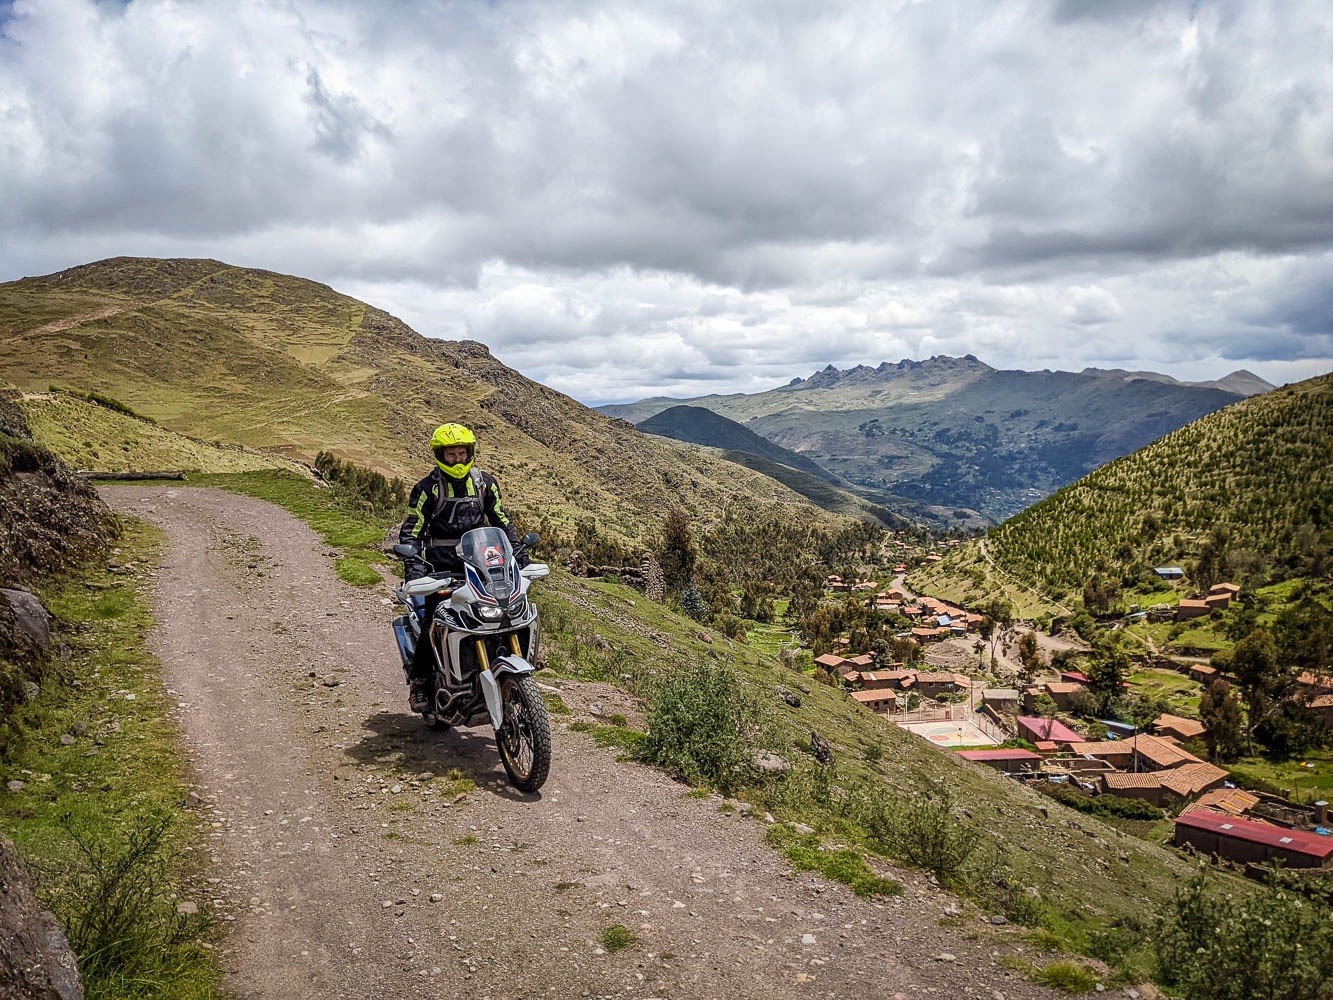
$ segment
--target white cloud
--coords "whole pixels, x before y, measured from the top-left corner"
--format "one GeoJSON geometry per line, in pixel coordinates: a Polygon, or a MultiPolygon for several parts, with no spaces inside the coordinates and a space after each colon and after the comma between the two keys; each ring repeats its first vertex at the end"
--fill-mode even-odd
{"type": "Polygon", "coordinates": [[[590,401],[778,384],[821,367],[970,352],[997,366],[1030,368],[1114,363],[1206,379],[1241,365],[1279,379],[1333,368],[1328,289],[1333,253],[1333,9],[1318,1],[1164,0],[830,4],[523,0],[483,5],[242,0],[232,4],[21,0],[0,11],[0,280],[118,254],[207,256],[316,278],[396,313],[427,335],[483,339],[507,364],[590,401]]]}

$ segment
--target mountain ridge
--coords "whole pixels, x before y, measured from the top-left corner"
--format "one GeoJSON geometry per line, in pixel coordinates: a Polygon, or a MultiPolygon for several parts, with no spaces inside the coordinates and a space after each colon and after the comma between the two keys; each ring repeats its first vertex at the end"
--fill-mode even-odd
{"type": "Polygon", "coordinates": [[[1185,384],[1167,376],[1109,370],[1070,372],[998,370],[970,355],[960,358],[938,355],[930,359],[839,370],[830,365],[807,378],[755,394],[710,395],[683,401],[657,398],[598,409],[637,423],[675,404],[709,408],[785,448],[809,457],[865,495],[894,494],[934,506],[980,510],[996,523],[1097,467],[1205,414],[1247,397],[1242,393],[1268,385],[1246,372],[1232,373],[1229,385],[1185,384]]]}

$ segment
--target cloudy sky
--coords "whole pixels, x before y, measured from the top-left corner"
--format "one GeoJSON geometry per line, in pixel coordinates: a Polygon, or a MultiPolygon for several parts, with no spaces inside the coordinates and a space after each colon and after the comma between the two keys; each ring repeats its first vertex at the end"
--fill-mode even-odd
{"type": "Polygon", "coordinates": [[[1333,370],[1333,5],[1326,0],[935,0],[492,0],[232,0],[209,3],[184,0],[0,0],[0,281],[116,255],[203,256],[310,277],[393,312],[428,337],[479,339],[510,366],[589,403],[767,388],[825,367],[969,353],[1003,368],[1124,367],[1205,380],[1244,367],[1278,384],[1333,370]]]}

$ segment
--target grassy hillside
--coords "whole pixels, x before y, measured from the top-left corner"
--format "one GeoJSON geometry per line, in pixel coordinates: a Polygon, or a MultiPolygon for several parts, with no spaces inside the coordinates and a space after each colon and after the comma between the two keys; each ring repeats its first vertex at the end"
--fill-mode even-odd
{"type": "Polygon", "coordinates": [[[64,461],[75,468],[97,472],[162,471],[191,471],[224,473],[279,469],[305,474],[303,466],[277,455],[268,455],[236,446],[224,446],[191,438],[166,429],[149,420],[109,408],[66,392],[26,393],[18,402],[35,437],[64,461]]]}
{"type": "MultiPolygon", "coordinates": [[[[471,425],[480,435],[479,463],[499,475],[509,506],[528,526],[571,535],[579,523],[614,541],[634,545],[655,531],[666,509],[679,503],[698,525],[714,523],[730,503],[768,512],[776,519],[832,519],[775,481],[713,455],[683,451],[587,408],[500,365],[480,343],[428,341],[392,316],[312,281],[210,261],[118,258],[0,285],[0,379],[30,393],[45,393],[52,384],[105,395],[177,434],[309,463],[322,448],[363,466],[413,481],[429,469],[425,443],[435,425],[450,419],[471,425]]],[[[69,451],[100,460],[119,451],[130,468],[153,469],[163,460],[146,433],[127,441],[127,425],[107,418],[98,432],[85,424],[77,441],[33,405],[39,423],[69,451]]]]}
{"type": "Polygon", "coordinates": [[[1325,375],[1237,403],[1172,433],[1129,456],[1110,463],[994,529],[983,545],[973,542],[912,579],[920,586],[974,594],[1000,585],[1005,575],[1068,604],[1081,598],[1084,585],[1095,576],[1126,589],[1152,583],[1153,566],[1182,565],[1197,585],[1233,578],[1248,588],[1297,576],[1328,574],[1333,530],[1333,375],[1325,375]]]}
{"type": "Polygon", "coordinates": [[[673,406],[638,423],[639,429],[645,432],[686,442],[755,455],[770,462],[788,466],[833,484],[838,484],[838,479],[807,457],[776,445],[738,423],[703,407],[673,406]]]}

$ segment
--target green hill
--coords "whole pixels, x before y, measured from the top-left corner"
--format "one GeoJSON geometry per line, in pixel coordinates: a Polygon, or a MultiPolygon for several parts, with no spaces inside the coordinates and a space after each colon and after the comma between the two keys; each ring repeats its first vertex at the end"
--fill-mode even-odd
{"type": "Polygon", "coordinates": [[[1333,379],[1331,373],[1245,400],[1196,421],[1123,458],[1112,462],[995,528],[982,545],[974,543],[950,554],[943,562],[912,577],[918,585],[963,596],[998,589],[1006,580],[1033,587],[1055,600],[1070,603],[1081,599],[1085,584],[1095,577],[1126,589],[1153,581],[1154,566],[1183,565],[1195,586],[1232,578],[1250,588],[1299,576],[1328,575],[1333,537],[1333,379]]]}
{"type": "MultiPolygon", "coordinates": [[[[479,343],[428,340],[385,312],[308,280],[206,260],[117,258],[0,285],[0,380],[31,394],[27,408],[48,444],[82,466],[115,458],[122,467],[157,471],[166,459],[140,423],[132,436],[121,417],[106,409],[76,428],[32,396],[54,385],[110,397],[165,430],[197,440],[309,465],[319,450],[412,482],[429,468],[425,444],[434,426],[451,419],[473,426],[480,438],[479,462],[501,478],[509,506],[527,525],[570,538],[580,524],[612,542],[635,546],[654,532],[667,508],[679,504],[700,527],[716,522],[733,503],[779,519],[841,524],[780,483],[712,454],[684,451],[592,410],[503,366],[479,343]]],[[[172,464],[215,469],[216,450],[207,460],[180,454],[172,464]]]]}
{"type": "Polygon", "coordinates": [[[775,444],[734,421],[703,407],[681,405],[667,408],[640,422],[637,426],[641,431],[691,443],[751,454],[775,463],[805,472],[829,483],[838,484],[838,478],[825,470],[809,458],[775,444]]]}

